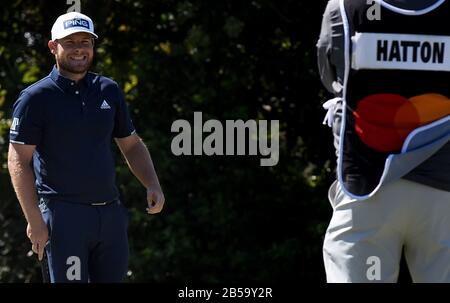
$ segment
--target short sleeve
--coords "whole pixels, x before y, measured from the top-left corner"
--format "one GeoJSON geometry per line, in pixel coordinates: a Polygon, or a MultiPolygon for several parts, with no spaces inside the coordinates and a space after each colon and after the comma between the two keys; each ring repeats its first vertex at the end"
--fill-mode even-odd
{"type": "Polygon", "coordinates": [[[128,107],[125,101],[124,96],[122,92],[117,85],[117,94],[116,92],[118,102],[117,104],[114,123],[113,136],[116,138],[123,138],[128,136],[134,133],[135,129],[131,119],[128,107]]]}
{"type": "Polygon", "coordinates": [[[42,137],[43,123],[43,109],[38,98],[32,96],[23,90],[13,106],[12,122],[10,130],[10,142],[15,143],[31,145],[39,145],[42,137]]]}

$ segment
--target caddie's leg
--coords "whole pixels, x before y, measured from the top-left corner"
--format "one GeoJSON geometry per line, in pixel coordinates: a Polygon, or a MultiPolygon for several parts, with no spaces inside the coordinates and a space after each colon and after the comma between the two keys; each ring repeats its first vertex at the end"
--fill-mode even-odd
{"type": "Polygon", "coordinates": [[[414,214],[415,218],[409,228],[405,248],[405,256],[411,275],[413,282],[440,283],[450,283],[450,192],[444,191],[415,183],[410,189],[409,194],[417,198],[411,201],[411,208],[415,210],[414,214]]]}
{"type": "Polygon", "coordinates": [[[328,282],[334,283],[349,282],[396,282],[398,278],[400,261],[404,236],[404,229],[408,214],[407,210],[401,208],[401,204],[398,200],[398,193],[403,190],[402,182],[395,182],[387,186],[371,198],[366,200],[358,201],[347,196],[336,181],[329,189],[329,198],[333,208],[333,215],[325,236],[323,250],[324,263],[328,282]]]}

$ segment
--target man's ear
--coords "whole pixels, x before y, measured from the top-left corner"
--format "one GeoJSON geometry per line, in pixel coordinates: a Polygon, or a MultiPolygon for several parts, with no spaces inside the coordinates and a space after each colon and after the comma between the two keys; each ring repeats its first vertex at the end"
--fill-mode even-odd
{"type": "Polygon", "coordinates": [[[52,40],[49,40],[48,43],[48,48],[49,48],[51,53],[54,54],[56,54],[56,42],[52,40]]]}

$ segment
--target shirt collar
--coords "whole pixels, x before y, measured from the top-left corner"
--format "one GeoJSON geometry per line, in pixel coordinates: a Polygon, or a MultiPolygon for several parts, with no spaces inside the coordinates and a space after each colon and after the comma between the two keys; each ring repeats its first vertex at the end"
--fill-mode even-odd
{"type": "MultiPolygon", "coordinates": [[[[50,74],[51,79],[61,88],[65,91],[73,87],[78,84],[73,80],[67,78],[61,75],[59,71],[56,67],[56,65],[54,65],[52,70],[50,74]]],[[[92,77],[91,73],[87,72],[85,76],[79,81],[78,85],[83,85],[87,87],[91,85],[92,81],[92,77]]]]}

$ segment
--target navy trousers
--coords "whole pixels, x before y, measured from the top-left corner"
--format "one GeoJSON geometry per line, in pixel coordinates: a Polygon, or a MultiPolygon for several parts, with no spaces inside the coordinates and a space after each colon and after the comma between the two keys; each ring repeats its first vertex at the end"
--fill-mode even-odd
{"type": "Polygon", "coordinates": [[[72,203],[54,200],[47,201],[41,200],[39,207],[49,230],[49,241],[46,247],[46,251],[51,283],[85,283],[90,282],[113,283],[122,282],[126,275],[128,267],[128,257],[129,253],[127,232],[128,226],[128,211],[118,200],[105,205],[96,205],[72,203]]]}

